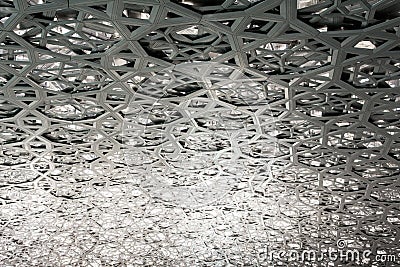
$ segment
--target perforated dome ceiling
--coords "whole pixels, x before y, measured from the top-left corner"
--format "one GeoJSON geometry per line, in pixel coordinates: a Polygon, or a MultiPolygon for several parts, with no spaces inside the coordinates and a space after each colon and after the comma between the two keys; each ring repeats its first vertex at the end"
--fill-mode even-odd
{"type": "Polygon", "coordinates": [[[0,227],[0,266],[358,266],[398,266],[400,258],[399,238],[400,168],[400,83],[400,5],[397,0],[170,0],[68,0],[2,0],[0,4],[0,227]],[[396,260],[383,262],[372,258],[370,262],[321,259],[304,261],[272,258],[270,251],[324,251],[344,242],[347,249],[397,256],[396,260]]]}

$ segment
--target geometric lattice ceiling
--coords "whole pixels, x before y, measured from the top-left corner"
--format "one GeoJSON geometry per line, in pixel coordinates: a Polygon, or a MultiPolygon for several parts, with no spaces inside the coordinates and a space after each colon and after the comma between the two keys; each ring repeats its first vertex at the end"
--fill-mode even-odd
{"type": "Polygon", "coordinates": [[[0,266],[359,266],[399,266],[400,205],[400,3],[395,0],[70,0],[2,0],[0,6],[0,266]],[[345,247],[354,251],[371,251],[370,262],[327,258],[304,261],[272,257],[270,251],[324,251],[345,247]],[[375,255],[394,255],[398,258],[381,262],[375,255]]]}

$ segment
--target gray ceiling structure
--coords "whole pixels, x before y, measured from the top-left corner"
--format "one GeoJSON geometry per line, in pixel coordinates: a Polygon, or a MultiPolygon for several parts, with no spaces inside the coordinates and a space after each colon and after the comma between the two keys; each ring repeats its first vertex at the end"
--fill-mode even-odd
{"type": "MultiPolygon", "coordinates": [[[[357,262],[325,259],[305,262],[271,259],[267,250],[325,250],[343,241],[348,249],[370,250],[374,253],[399,253],[400,223],[399,207],[400,199],[400,83],[400,4],[395,0],[134,0],[60,0],[2,0],[0,6],[0,266],[357,266],[357,262]]],[[[370,262],[366,266],[399,266],[394,262],[370,262]]]]}

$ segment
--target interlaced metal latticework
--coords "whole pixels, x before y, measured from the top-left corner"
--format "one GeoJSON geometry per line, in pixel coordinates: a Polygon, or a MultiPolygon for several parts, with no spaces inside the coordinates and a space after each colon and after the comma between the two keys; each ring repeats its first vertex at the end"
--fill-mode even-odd
{"type": "MultiPolygon", "coordinates": [[[[345,240],[349,249],[370,249],[374,254],[388,253],[399,256],[400,206],[400,3],[395,0],[68,0],[2,0],[0,7],[0,266],[355,266],[363,262],[322,260],[304,262],[269,259],[267,249],[323,250],[345,240]]],[[[399,262],[369,262],[365,266],[398,266],[399,262]]]]}

